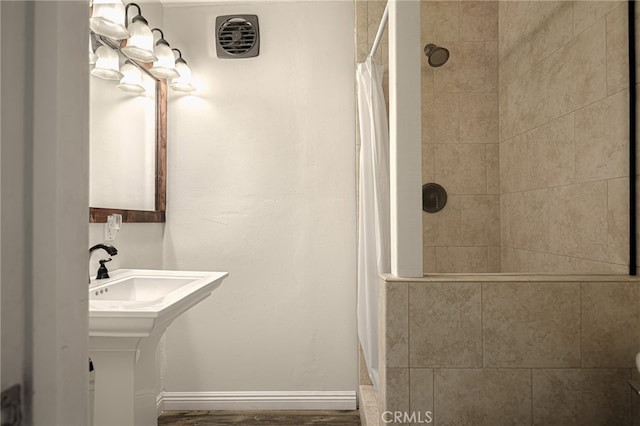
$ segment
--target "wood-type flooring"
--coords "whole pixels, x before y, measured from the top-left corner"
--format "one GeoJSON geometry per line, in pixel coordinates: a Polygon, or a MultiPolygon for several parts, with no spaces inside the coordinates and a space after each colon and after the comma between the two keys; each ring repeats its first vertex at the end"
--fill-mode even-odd
{"type": "Polygon", "coordinates": [[[310,425],[333,426],[361,426],[358,410],[352,411],[166,411],[158,419],[158,426],[225,426],[230,425],[253,426],[257,425],[264,426],[305,426],[310,425]]]}

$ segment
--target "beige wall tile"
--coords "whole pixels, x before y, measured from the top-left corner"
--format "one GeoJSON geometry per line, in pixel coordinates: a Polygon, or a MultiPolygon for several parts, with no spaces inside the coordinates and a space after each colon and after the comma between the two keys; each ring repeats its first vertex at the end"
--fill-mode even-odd
{"type": "MultiPolygon", "coordinates": [[[[368,36],[368,43],[371,47],[376,36],[386,4],[384,1],[379,1],[376,0],[372,1],[367,2],[368,36]]],[[[387,43],[388,39],[388,31],[386,28],[383,33],[382,42],[387,43]]]]}
{"type": "Polygon", "coordinates": [[[461,244],[467,246],[497,246],[500,242],[500,205],[499,196],[495,195],[466,195],[461,197],[461,244]]]}
{"type": "Polygon", "coordinates": [[[498,66],[498,41],[485,41],[485,92],[498,92],[499,81],[498,66]]]}
{"type": "Polygon", "coordinates": [[[386,368],[386,398],[383,409],[379,412],[390,411],[397,411],[408,412],[410,407],[409,400],[409,368],[386,368]]]}
{"type": "Polygon", "coordinates": [[[637,283],[582,283],[582,366],[588,368],[617,367],[624,368],[635,367],[635,356],[640,346],[640,336],[637,331],[640,320],[640,288],[637,283]]]}
{"type": "Polygon", "coordinates": [[[369,376],[365,358],[360,344],[358,344],[358,355],[359,377],[359,385],[372,386],[372,382],[369,376]]]}
{"type": "Polygon", "coordinates": [[[504,243],[501,247],[501,260],[500,264],[501,268],[500,272],[519,272],[525,270],[525,258],[519,254],[522,251],[512,248],[506,247],[504,243]]]}
{"type": "Polygon", "coordinates": [[[548,56],[571,40],[573,36],[572,28],[573,16],[571,3],[566,1],[531,1],[519,6],[518,16],[508,20],[506,26],[504,52],[501,56],[503,62],[501,66],[506,82],[510,83],[514,79],[523,75],[542,59],[548,56]]]}
{"type": "Polygon", "coordinates": [[[423,271],[425,274],[430,273],[435,273],[437,270],[435,260],[435,254],[436,250],[435,247],[429,246],[423,246],[423,271]]]}
{"type": "Polygon", "coordinates": [[[520,135],[499,144],[499,165],[500,175],[499,179],[502,194],[520,191],[527,189],[527,143],[525,135],[520,135]]]}
{"type": "Polygon", "coordinates": [[[485,53],[484,42],[450,42],[443,46],[448,48],[450,52],[450,57],[447,63],[440,67],[434,69],[434,90],[437,92],[448,92],[452,93],[463,92],[485,92],[485,53]]]}
{"type": "Polygon", "coordinates": [[[436,266],[438,272],[447,273],[470,273],[477,272],[482,273],[487,272],[488,268],[487,261],[487,247],[436,247],[436,266]]]}
{"type": "Polygon", "coordinates": [[[547,98],[548,71],[545,61],[515,79],[506,89],[507,93],[506,109],[504,113],[506,121],[504,130],[505,134],[500,135],[504,140],[531,129],[547,121],[548,119],[547,98]]]}
{"type": "Polygon", "coordinates": [[[498,245],[497,247],[488,247],[488,273],[497,273],[501,272],[501,249],[498,245]]]}
{"type": "Polygon", "coordinates": [[[461,224],[461,201],[460,196],[448,194],[447,205],[440,211],[435,213],[422,212],[423,222],[423,241],[425,247],[430,247],[449,244],[458,244],[460,240],[461,224]]]}
{"type": "Polygon", "coordinates": [[[585,274],[609,274],[613,275],[620,274],[627,274],[628,272],[627,265],[614,264],[610,263],[594,261],[590,260],[572,257],[560,257],[566,260],[567,267],[561,270],[562,273],[585,274]]]}
{"type": "Polygon", "coordinates": [[[385,363],[386,367],[408,367],[408,340],[409,336],[408,321],[408,287],[407,283],[397,282],[388,282],[386,285],[386,317],[384,316],[386,323],[386,350],[385,363]]]}
{"type": "Polygon", "coordinates": [[[459,94],[455,93],[432,93],[423,97],[422,126],[422,140],[426,143],[454,143],[459,142],[460,136],[460,115],[459,94]]]}
{"type": "Polygon", "coordinates": [[[491,283],[483,284],[483,315],[484,367],[580,367],[580,283],[534,283],[491,283]]]}
{"type": "MultiPolygon", "coordinates": [[[[433,418],[433,401],[434,395],[433,388],[434,370],[432,369],[418,368],[412,368],[409,370],[410,374],[410,412],[415,413],[421,413],[422,424],[429,423],[425,412],[431,412],[433,418]]],[[[421,424],[417,420],[416,424],[421,424]]]]}
{"type": "Polygon", "coordinates": [[[459,6],[460,10],[460,31],[461,41],[476,41],[497,40],[498,36],[498,1],[461,1],[459,6]]]}
{"type": "Polygon", "coordinates": [[[426,56],[422,58],[421,74],[422,96],[422,105],[424,105],[425,100],[427,96],[434,92],[433,79],[433,68],[428,65],[426,61],[426,56]]]}
{"type": "Polygon", "coordinates": [[[422,144],[422,180],[423,184],[433,182],[435,178],[434,149],[434,144],[422,144]]]}
{"type": "Polygon", "coordinates": [[[459,41],[459,1],[422,1],[420,5],[421,9],[421,38],[423,47],[429,43],[435,44],[455,41],[459,41]]]}
{"type": "Polygon", "coordinates": [[[360,63],[364,62],[370,50],[368,44],[364,43],[358,43],[357,48],[357,62],[360,63]]]}
{"type": "Polygon", "coordinates": [[[534,63],[546,57],[570,41],[574,35],[571,27],[573,22],[573,12],[571,2],[561,0],[559,1],[537,1],[532,3],[530,8],[526,14],[526,22],[521,35],[531,40],[530,60],[534,63]]]}
{"type": "Polygon", "coordinates": [[[574,12],[574,33],[576,36],[601,19],[606,15],[614,10],[621,4],[626,3],[621,1],[606,0],[604,1],[577,1],[573,2],[574,12]]]}
{"type": "Polygon", "coordinates": [[[550,117],[554,118],[589,104],[606,96],[606,40],[605,23],[602,19],[589,28],[544,61],[548,64],[548,73],[549,111],[550,117]]]}
{"type": "Polygon", "coordinates": [[[482,194],[486,192],[486,178],[485,149],[484,145],[470,144],[450,144],[448,145],[436,145],[434,150],[435,156],[435,174],[436,182],[443,186],[448,193],[453,194],[482,194]]]}
{"type": "Polygon", "coordinates": [[[627,177],[620,179],[615,179],[607,181],[607,230],[608,234],[607,243],[608,262],[619,263],[627,265],[629,260],[629,181],[627,177]]]}
{"type": "Polygon", "coordinates": [[[546,426],[553,425],[563,426],[608,425],[629,425],[630,400],[626,380],[629,375],[628,370],[608,370],[586,369],[554,370],[534,369],[532,378],[533,384],[533,424],[546,426]]]}
{"type": "Polygon", "coordinates": [[[379,418],[380,414],[377,406],[362,406],[364,407],[359,407],[362,426],[379,426],[381,422],[379,418]]]}
{"type": "Polygon", "coordinates": [[[498,97],[496,93],[462,93],[460,96],[460,141],[463,143],[482,143],[489,144],[498,143],[498,97]]]}
{"type": "Polygon", "coordinates": [[[498,93],[499,105],[498,128],[499,126],[499,139],[500,143],[510,138],[515,134],[513,128],[514,124],[510,118],[508,107],[509,100],[508,95],[508,85],[503,82],[502,71],[500,71],[500,88],[498,93]]]}
{"type": "Polygon", "coordinates": [[[365,0],[355,0],[355,10],[356,32],[356,42],[359,44],[368,44],[368,2],[365,0]]]}
{"type": "Polygon", "coordinates": [[[500,217],[502,244],[508,247],[545,252],[549,249],[549,205],[548,190],[539,190],[507,194],[501,195],[501,208],[500,217]]]}
{"type": "Polygon", "coordinates": [[[601,261],[607,261],[607,181],[592,182],[558,187],[549,189],[549,250],[553,253],[601,261]]]}
{"type": "Polygon", "coordinates": [[[575,115],[575,147],[576,181],[587,181],[620,177],[628,175],[628,95],[626,91],[622,91],[577,111],[575,115]]]}
{"type": "Polygon", "coordinates": [[[410,367],[480,367],[482,363],[481,293],[481,286],[477,283],[411,283],[410,288],[409,307],[410,367]]]}
{"type": "Polygon", "coordinates": [[[487,194],[499,194],[500,192],[499,148],[499,144],[485,144],[486,156],[487,190],[487,194]]]}
{"type": "MultiPolygon", "coordinates": [[[[527,189],[545,188],[574,183],[574,114],[568,114],[532,130],[526,134],[527,152],[525,163],[526,175],[526,185],[527,189]]],[[[513,167],[522,167],[522,161],[513,167]]]]}
{"type": "Polygon", "coordinates": [[[628,7],[623,1],[620,5],[607,15],[606,21],[607,71],[607,94],[611,95],[629,86],[628,55],[628,23],[627,25],[628,7]]]}
{"type": "Polygon", "coordinates": [[[527,425],[531,423],[531,383],[530,370],[522,369],[435,369],[434,386],[435,397],[434,410],[436,424],[443,425],[505,426],[522,425],[527,425]]]}

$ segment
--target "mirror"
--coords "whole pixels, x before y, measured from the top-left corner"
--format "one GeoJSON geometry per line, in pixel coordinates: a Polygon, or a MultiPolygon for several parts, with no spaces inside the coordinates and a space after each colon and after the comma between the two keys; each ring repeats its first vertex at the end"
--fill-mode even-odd
{"type": "MultiPolygon", "coordinates": [[[[147,70],[152,64],[130,62],[141,70],[144,91],[138,94],[119,89],[117,80],[105,80],[92,75],[90,81],[90,223],[106,222],[108,215],[117,213],[122,215],[123,222],[165,222],[166,188],[166,157],[167,85],[165,80],[154,77],[147,70]]],[[[96,36],[99,42],[117,50],[109,40],[96,36]]],[[[121,68],[125,60],[120,53],[121,68]]]]}

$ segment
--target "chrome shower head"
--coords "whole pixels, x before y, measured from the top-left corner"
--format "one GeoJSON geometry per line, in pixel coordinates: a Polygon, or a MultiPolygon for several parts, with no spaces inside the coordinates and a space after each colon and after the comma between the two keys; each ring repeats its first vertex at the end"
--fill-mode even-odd
{"type": "Polygon", "coordinates": [[[428,61],[429,65],[433,67],[437,67],[441,66],[445,64],[449,58],[449,51],[445,48],[437,46],[434,44],[427,44],[424,49],[424,54],[428,57],[428,61]]]}

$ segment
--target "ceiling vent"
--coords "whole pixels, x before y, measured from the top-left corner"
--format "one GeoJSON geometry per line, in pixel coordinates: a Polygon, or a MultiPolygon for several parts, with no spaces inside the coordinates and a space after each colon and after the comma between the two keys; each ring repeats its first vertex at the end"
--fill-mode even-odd
{"type": "Polygon", "coordinates": [[[260,46],[258,19],[257,15],[226,15],[216,17],[216,50],[218,58],[224,58],[228,59],[239,58],[249,58],[258,56],[260,46]]]}

